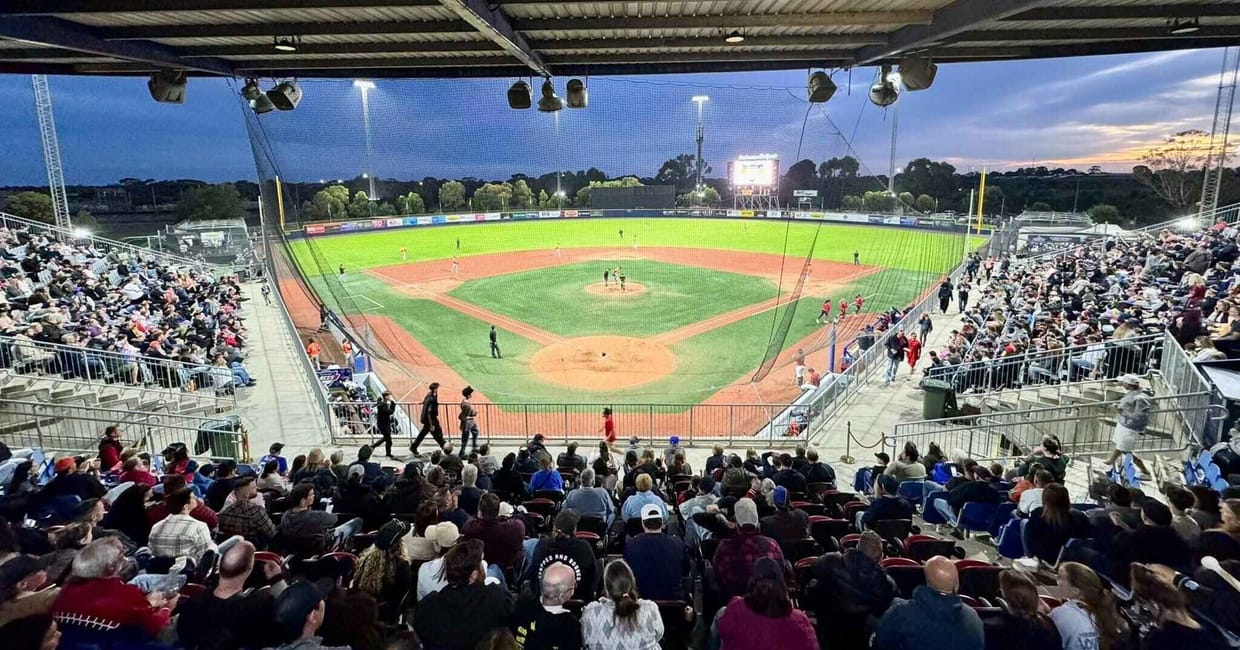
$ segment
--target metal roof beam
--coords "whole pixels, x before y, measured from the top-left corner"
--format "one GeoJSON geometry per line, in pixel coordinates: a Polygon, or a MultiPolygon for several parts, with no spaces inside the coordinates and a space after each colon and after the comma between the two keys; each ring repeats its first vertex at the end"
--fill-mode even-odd
{"type": "Polygon", "coordinates": [[[147,12],[170,13],[190,11],[317,9],[379,7],[440,7],[438,0],[174,0],[110,0],[106,3],[95,0],[7,0],[0,7],[0,15],[42,15],[147,12]]]}
{"type": "Polygon", "coordinates": [[[1240,16],[1240,4],[1207,4],[1147,5],[1056,7],[1046,7],[1036,8],[1003,18],[1007,21],[1071,21],[1094,20],[1117,20],[1143,18],[1186,18],[1231,17],[1240,16]]]}
{"type": "Polygon", "coordinates": [[[758,27],[870,26],[927,24],[931,22],[933,15],[930,11],[892,11],[888,12],[844,12],[822,13],[721,15],[657,16],[586,18],[514,19],[513,24],[520,32],[625,29],[635,30],[650,29],[735,28],[758,27]]]}
{"type": "Polygon", "coordinates": [[[396,21],[341,23],[334,22],[280,23],[244,23],[118,26],[97,28],[98,35],[109,40],[120,40],[166,38],[193,38],[242,37],[286,35],[308,36],[315,35],[388,34],[443,33],[474,33],[474,29],[467,22],[460,20],[431,20],[427,21],[396,21]]]}
{"type": "Polygon", "coordinates": [[[677,52],[606,54],[583,54],[549,55],[546,58],[549,63],[558,66],[562,64],[593,64],[654,63],[661,61],[676,62],[779,61],[799,61],[801,66],[809,65],[824,66],[830,63],[846,61],[850,54],[851,50],[805,50],[799,51],[734,52],[677,52]]]}
{"type": "Polygon", "coordinates": [[[695,48],[708,47],[725,47],[742,51],[754,47],[797,46],[857,46],[886,42],[883,34],[863,34],[854,34],[799,36],[747,36],[742,44],[726,44],[722,37],[630,38],[537,39],[531,40],[531,44],[536,50],[597,49],[695,48]]]}
{"type": "Polygon", "coordinates": [[[155,65],[164,68],[194,70],[220,75],[233,76],[233,67],[226,61],[214,58],[185,59],[175,49],[165,45],[149,41],[110,42],[100,37],[96,31],[75,23],[54,17],[13,16],[0,18],[0,37],[31,44],[155,65]]]}
{"type": "Polygon", "coordinates": [[[979,25],[1007,17],[1045,4],[1050,0],[958,0],[934,12],[932,22],[927,25],[911,25],[895,31],[889,37],[887,43],[863,47],[854,53],[855,65],[864,65],[901,54],[907,51],[926,47],[979,25]]]}
{"type": "MultiPolygon", "coordinates": [[[[191,46],[177,48],[183,58],[253,56],[267,55],[292,60],[301,55],[320,54],[442,53],[499,50],[498,46],[489,41],[449,41],[445,42],[376,43],[337,43],[301,44],[296,51],[286,53],[277,51],[269,44],[257,45],[191,46]]],[[[18,60],[34,60],[66,56],[63,51],[49,48],[14,48],[0,50],[0,59],[13,61],[18,60]]]]}
{"type": "Polygon", "coordinates": [[[529,44],[521,33],[515,29],[501,8],[491,5],[489,0],[440,0],[442,5],[453,12],[479,32],[508,52],[540,76],[548,77],[552,74],[539,55],[529,44]]]}
{"type": "Polygon", "coordinates": [[[1069,41],[1074,40],[1089,41],[1152,40],[1160,39],[1164,40],[1224,38],[1240,36],[1240,25],[1228,26],[1202,26],[1198,31],[1184,35],[1171,34],[1165,27],[1105,28],[1090,29],[1086,28],[1074,28],[1031,30],[1012,29],[1000,30],[980,30],[961,33],[949,39],[953,42],[1024,41],[1034,43],[1048,41],[1069,41]]]}

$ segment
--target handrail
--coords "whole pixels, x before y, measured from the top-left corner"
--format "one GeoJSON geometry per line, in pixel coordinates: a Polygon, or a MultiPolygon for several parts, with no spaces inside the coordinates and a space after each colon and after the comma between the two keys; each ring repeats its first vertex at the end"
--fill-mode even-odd
{"type": "MultiPolygon", "coordinates": [[[[1015,366],[1020,372],[1020,378],[1027,380],[1027,369],[1031,364],[1048,360],[1060,363],[1061,367],[1045,369],[1057,380],[1066,365],[1069,375],[1067,383],[1071,383],[1071,361],[1080,358],[1094,345],[1101,345],[1105,363],[1113,350],[1136,347],[1143,351],[1165,339],[1162,332],[1121,339],[1108,339],[1095,344],[1080,344],[1061,348],[1054,350],[1027,351],[1019,355],[991,358],[973,362],[963,362],[954,366],[950,381],[957,390],[964,390],[974,386],[961,386],[960,379],[962,374],[981,371],[985,374],[981,385],[989,390],[994,384],[993,379],[997,373],[1003,373],[1015,366]]],[[[1106,369],[1109,375],[1130,373],[1142,375],[1148,371],[1153,359],[1152,355],[1127,368],[1120,368],[1118,374],[1111,371],[1115,369],[1106,369]]]]}
{"type": "MultiPolygon", "coordinates": [[[[1240,202],[1224,206],[1220,206],[1209,212],[1188,216],[1198,220],[1200,227],[1205,228],[1222,218],[1226,223],[1233,224],[1240,222],[1240,202]]],[[[1125,238],[1176,227],[1183,217],[1172,219],[1127,231],[1116,237],[1125,238]]],[[[1036,261],[1063,255],[1070,254],[1071,248],[1050,250],[1036,255],[1021,257],[1022,261],[1036,261]]],[[[1084,241],[1081,245],[1092,247],[1107,241],[1108,237],[1101,237],[1084,241]]]]}
{"type": "Polygon", "coordinates": [[[199,378],[203,381],[210,379],[211,366],[168,359],[54,343],[42,342],[27,338],[0,336],[0,357],[8,360],[7,367],[21,376],[35,370],[49,376],[59,376],[58,381],[76,381],[94,384],[106,384],[109,377],[120,377],[128,387],[163,392],[191,395],[198,399],[235,406],[237,402],[235,393],[221,396],[186,390],[191,379],[199,378]],[[64,368],[64,360],[71,355],[84,355],[80,361],[74,359],[75,368],[64,368]]]}
{"type": "Polygon", "coordinates": [[[208,263],[179,256],[114,240],[93,234],[88,235],[55,225],[24,218],[0,211],[0,226],[8,227],[13,224],[32,230],[40,230],[56,234],[68,241],[85,239],[109,248],[126,251],[143,257],[147,259],[159,259],[169,264],[177,266],[188,266],[201,269],[208,269],[214,267],[208,263]]]}

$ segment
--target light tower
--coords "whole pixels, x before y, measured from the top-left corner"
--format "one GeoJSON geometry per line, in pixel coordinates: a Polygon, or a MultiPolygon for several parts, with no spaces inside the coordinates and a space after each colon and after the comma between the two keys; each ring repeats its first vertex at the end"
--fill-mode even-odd
{"type": "Polygon", "coordinates": [[[691,100],[697,104],[697,116],[696,139],[697,148],[696,161],[696,173],[695,192],[700,193],[703,188],[702,182],[703,166],[703,155],[702,151],[704,138],[703,115],[703,104],[710,99],[705,95],[694,95],[691,100]]]}
{"type": "Polygon", "coordinates": [[[365,176],[368,180],[368,198],[372,201],[377,199],[376,194],[375,177],[373,169],[373,154],[371,133],[369,115],[368,92],[375,88],[375,84],[368,80],[355,80],[352,85],[361,91],[363,119],[367,156],[367,172],[365,176]]]}
{"type": "Polygon", "coordinates": [[[69,212],[57,137],[55,128],[51,97],[47,77],[43,75],[32,75],[35,103],[40,128],[40,132],[49,182],[49,188],[56,225],[67,230],[71,228],[71,220],[69,212]]]}
{"type": "Polygon", "coordinates": [[[1230,153],[1229,133],[1238,77],[1240,77],[1240,48],[1229,47],[1224,50],[1222,69],[1220,73],[1214,118],[1204,172],[1202,192],[1199,208],[1199,215],[1203,217],[1212,213],[1217,209],[1222,176],[1230,153]]]}

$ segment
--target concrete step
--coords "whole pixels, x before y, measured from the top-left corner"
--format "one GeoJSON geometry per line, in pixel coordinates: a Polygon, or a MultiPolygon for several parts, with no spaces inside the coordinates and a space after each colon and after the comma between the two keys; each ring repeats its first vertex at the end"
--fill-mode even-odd
{"type": "Polygon", "coordinates": [[[17,378],[6,384],[0,387],[0,398],[15,398],[14,395],[26,391],[30,385],[30,381],[26,378],[17,378]]]}
{"type": "MultiPolygon", "coordinates": [[[[76,386],[68,386],[51,389],[49,395],[49,399],[54,402],[58,402],[72,397],[76,395],[78,391],[76,386]]],[[[90,391],[82,391],[86,393],[90,391]]]]}
{"type": "Polygon", "coordinates": [[[17,420],[11,421],[0,422],[0,436],[13,435],[20,433],[35,431],[41,428],[50,427],[59,421],[59,417],[25,417],[17,420]]]}

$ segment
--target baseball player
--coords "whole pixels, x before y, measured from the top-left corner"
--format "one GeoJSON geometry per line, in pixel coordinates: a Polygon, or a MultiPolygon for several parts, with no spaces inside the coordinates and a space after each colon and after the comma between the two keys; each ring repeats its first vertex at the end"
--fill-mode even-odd
{"type": "Polygon", "coordinates": [[[830,319],[830,315],[832,308],[832,302],[830,298],[827,298],[824,302],[820,311],[820,313],[816,319],[816,323],[820,323],[825,318],[828,322],[830,319]]]}

